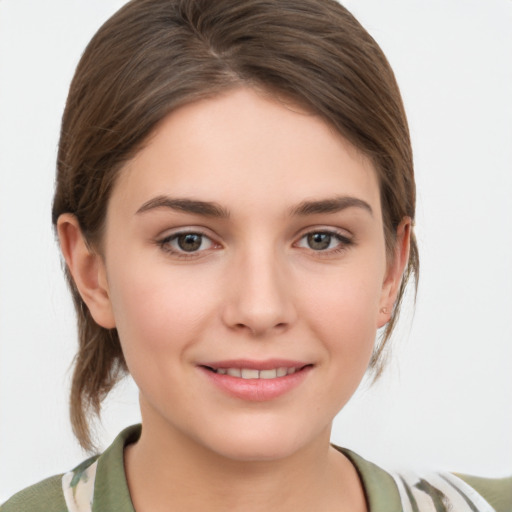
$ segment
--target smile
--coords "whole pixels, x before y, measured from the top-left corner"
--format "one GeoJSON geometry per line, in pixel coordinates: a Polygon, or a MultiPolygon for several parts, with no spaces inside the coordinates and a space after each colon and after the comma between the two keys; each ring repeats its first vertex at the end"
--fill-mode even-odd
{"type": "Polygon", "coordinates": [[[198,365],[202,372],[216,388],[230,396],[247,401],[263,402],[275,399],[290,392],[301,384],[311,372],[315,365],[302,362],[279,360],[274,359],[263,362],[244,360],[232,360],[198,365]]]}
{"type": "Polygon", "coordinates": [[[289,367],[279,367],[277,368],[260,370],[252,368],[241,368],[231,367],[229,368],[207,368],[210,370],[221,375],[227,375],[244,379],[274,379],[291,375],[303,368],[289,367]]]}

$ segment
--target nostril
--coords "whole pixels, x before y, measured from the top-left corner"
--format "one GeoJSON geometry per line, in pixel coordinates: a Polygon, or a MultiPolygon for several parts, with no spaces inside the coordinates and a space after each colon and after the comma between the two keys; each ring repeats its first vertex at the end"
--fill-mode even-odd
{"type": "Polygon", "coordinates": [[[286,330],[289,324],[285,322],[280,322],[269,328],[268,327],[258,326],[257,325],[251,326],[251,324],[237,323],[232,327],[236,330],[239,331],[247,330],[253,334],[262,334],[268,331],[277,331],[275,330],[281,331],[286,330]]]}

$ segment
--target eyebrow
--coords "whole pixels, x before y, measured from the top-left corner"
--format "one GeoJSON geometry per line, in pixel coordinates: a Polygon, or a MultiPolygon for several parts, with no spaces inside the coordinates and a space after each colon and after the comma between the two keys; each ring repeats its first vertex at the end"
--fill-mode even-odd
{"type": "Polygon", "coordinates": [[[137,211],[136,214],[140,214],[155,209],[166,208],[183,212],[210,217],[221,218],[229,218],[229,212],[217,203],[184,198],[174,198],[167,196],[158,196],[144,203],[137,211]]]}
{"type": "MultiPolygon", "coordinates": [[[[156,209],[165,208],[183,212],[216,218],[229,218],[230,212],[217,203],[186,198],[174,198],[167,196],[157,196],[144,203],[135,214],[139,214],[156,209]]],[[[319,214],[328,214],[335,213],[353,207],[360,208],[367,211],[373,216],[373,211],[370,205],[366,202],[360,199],[349,196],[340,196],[338,197],[320,200],[303,201],[289,211],[292,216],[305,216],[319,214]]]]}
{"type": "Polygon", "coordinates": [[[335,213],[353,207],[360,208],[369,212],[373,217],[373,211],[370,205],[366,201],[350,196],[341,196],[322,200],[303,201],[291,210],[291,215],[302,216],[318,214],[326,214],[335,213]]]}

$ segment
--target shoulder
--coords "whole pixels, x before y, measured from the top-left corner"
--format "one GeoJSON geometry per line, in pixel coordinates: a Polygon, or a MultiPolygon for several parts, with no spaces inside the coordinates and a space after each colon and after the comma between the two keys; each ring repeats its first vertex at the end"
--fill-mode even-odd
{"type": "Polygon", "coordinates": [[[512,512],[512,477],[499,479],[475,477],[444,472],[412,471],[393,472],[387,471],[368,461],[351,451],[337,448],[350,459],[356,468],[359,474],[366,494],[370,512],[377,511],[393,512],[400,511],[432,512],[441,511],[474,512],[512,512]]]}
{"type": "Polygon", "coordinates": [[[504,478],[484,478],[459,474],[458,477],[465,482],[488,500],[491,505],[495,508],[496,512],[512,512],[512,476],[504,478]]]}
{"type": "Polygon", "coordinates": [[[85,461],[68,473],[57,475],[44,480],[17,493],[0,507],[0,512],[67,512],[71,510],[81,511],[90,509],[94,488],[95,474],[98,456],[94,456],[85,461]]]}
{"type": "Polygon", "coordinates": [[[123,453],[124,447],[127,443],[134,442],[140,435],[141,425],[136,425],[122,431],[102,455],[97,455],[86,460],[69,472],[52,477],[25,489],[14,495],[0,507],[0,512],[89,512],[93,509],[102,511],[119,510],[126,512],[134,512],[131,501],[124,471],[123,453]]]}
{"type": "Polygon", "coordinates": [[[62,487],[62,474],[48,478],[19,492],[13,496],[5,503],[0,508],[0,512],[67,512],[68,510],[64,498],[62,487]]]}
{"type": "Polygon", "coordinates": [[[512,478],[504,479],[490,479],[471,477],[444,472],[402,472],[393,474],[405,510],[417,510],[421,511],[440,510],[451,510],[463,512],[512,512],[512,478]]]}

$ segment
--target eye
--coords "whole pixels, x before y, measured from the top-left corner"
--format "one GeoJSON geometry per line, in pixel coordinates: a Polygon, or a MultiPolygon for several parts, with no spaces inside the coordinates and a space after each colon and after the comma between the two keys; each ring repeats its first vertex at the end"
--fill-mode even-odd
{"type": "Polygon", "coordinates": [[[160,241],[159,244],[163,249],[169,252],[184,255],[204,251],[214,247],[214,242],[208,237],[205,234],[197,232],[179,232],[181,233],[176,233],[169,236],[160,241]]]}
{"type": "Polygon", "coordinates": [[[298,247],[310,249],[317,252],[334,250],[332,251],[342,250],[352,243],[350,239],[336,232],[328,231],[314,231],[306,234],[302,236],[297,244],[298,247]]]}

